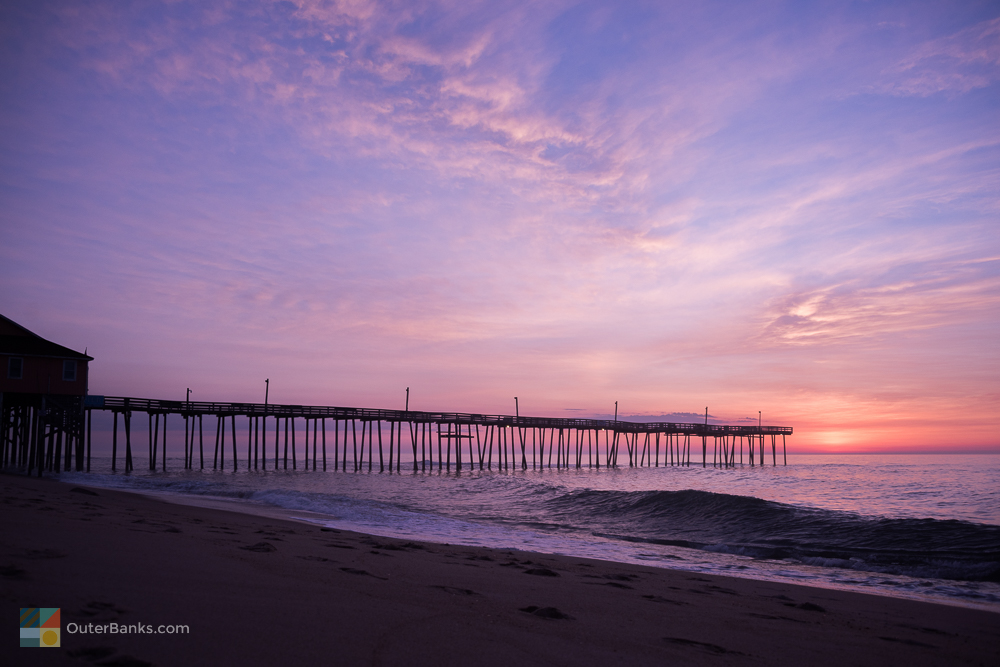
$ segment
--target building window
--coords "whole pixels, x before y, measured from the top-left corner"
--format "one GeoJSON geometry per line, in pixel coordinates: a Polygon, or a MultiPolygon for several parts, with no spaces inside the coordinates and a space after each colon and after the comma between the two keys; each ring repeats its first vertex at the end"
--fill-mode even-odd
{"type": "Polygon", "coordinates": [[[65,360],[63,366],[63,381],[76,381],[77,377],[77,361],[65,360]]]}
{"type": "Polygon", "coordinates": [[[8,370],[7,377],[10,379],[23,379],[23,359],[16,357],[10,357],[8,363],[8,370]]]}

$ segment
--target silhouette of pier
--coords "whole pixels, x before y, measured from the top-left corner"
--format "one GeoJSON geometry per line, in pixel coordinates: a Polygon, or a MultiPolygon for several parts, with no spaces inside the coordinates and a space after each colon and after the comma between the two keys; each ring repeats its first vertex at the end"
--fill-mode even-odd
{"type": "Polygon", "coordinates": [[[728,468],[740,465],[765,465],[765,443],[770,437],[772,465],[777,465],[777,437],[781,436],[783,465],[787,465],[786,437],[792,434],[792,427],[555,418],[322,406],[184,401],[88,395],[79,407],[81,426],[68,433],[64,452],[59,419],[29,407],[4,406],[2,416],[2,465],[27,467],[29,471],[90,470],[93,411],[113,412],[112,469],[134,470],[133,414],[144,413],[148,422],[145,436],[149,469],[167,469],[167,417],[181,418],[184,426],[183,468],[285,470],[386,471],[435,471],[592,468],[628,466],[692,466],[692,439],[701,441],[700,465],[728,468]]]}

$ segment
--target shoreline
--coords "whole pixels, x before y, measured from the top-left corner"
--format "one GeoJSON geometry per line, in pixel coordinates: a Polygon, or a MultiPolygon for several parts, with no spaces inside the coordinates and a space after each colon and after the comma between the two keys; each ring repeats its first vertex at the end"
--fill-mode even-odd
{"type": "MultiPolygon", "coordinates": [[[[146,489],[125,491],[172,504],[228,511],[256,517],[290,521],[316,527],[326,526],[346,532],[366,535],[370,537],[419,542],[430,545],[485,548],[500,551],[510,550],[541,555],[565,556],[623,565],[636,565],[676,571],[692,575],[719,576],[729,578],[790,584],[825,590],[840,591],[918,601],[954,607],[977,609],[1000,614],[1000,605],[992,602],[982,602],[974,599],[933,597],[908,590],[899,590],[892,588],[874,589],[857,584],[853,586],[812,579],[797,579],[791,576],[780,576],[758,568],[750,568],[722,573],[678,566],[671,560],[626,560],[585,553],[565,553],[506,545],[455,543],[440,540],[422,539],[409,535],[394,534],[391,530],[384,532],[366,530],[366,526],[327,525],[336,522],[328,515],[303,509],[291,509],[246,499],[205,495],[196,495],[167,491],[146,489]]],[[[93,486],[97,490],[111,487],[93,486]]]]}
{"type": "MultiPolygon", "coordinates": [[[[826,488],[812,488],[809,495],[774,493],[777,485],[759,482],[761,474],[737,475],[738,488],[720,487],[709,469],[672,470],[669,479],[661,479],[654,468],[554,472],[554,476],[515,471],[508,475],[515,488],[540,486],[550,500],[561,502],[561,491],[621,491],[638,472],[640,487],[666,492],[659,508],[672,515],[670,529],[660,534],[653,525],[639,526],[638,532],[612,525],[590,526],[585,514],[545,519],[537,530],[532,516],[515,503],[508,517],[503,508],[507,474],[470,472],[467,484],[477,486],[476,496],[465,499],[451,495],[464,484],[442,483],[442,473],[418,474],[419,483],[399,486],[398,475],[367,474],[328,478],[301,471],[278,476],[241,469],[239,474],[218,475],[180,469],[180,459],[177,471],[113,474],[109,468],[91,473],[60,473],[53,479],[153,495],[170,501],[226,509],[279,518],[315,511],[311,518],[330,527],[399,539],[501,548],[578,557],[880,595],[1000,612],[1000,583],[982,571],[997,564],[987,551],[974,563],[948,560],[948,551],[959,546],[954,540],[925,545],[919,537],[938,538],[951,518],[990,531],[986,513],[1000,526],[1000,514],[978,511],[975,502],[957,512],[937,513],[925,503],[909,513],[899,513],[898,500],[875,507],[861,499],[854,503],[832,502],[826,488]],[[751,523],[745,526],[730,515],[729,535],[737,535],[733,543],[719,530],[694,537],[695,544],[675,543],[668,538],[706,527],[674,512],[675,501],[689,502],[682,492],[699,490],[716,495],[710,499],[731,505],[751,523]],[[895,543],[884,556],[858,548],[836,522],[867,523],[863,528],[884,532],[877,524],[883,520],[916,519],[922,531],[906,544],[895,543]],[[760,500],[775,502],[794,518],[799,509],[832,511],[824,525],[842,536],[826,543],[816,526],[799,526],[815,533],[810,540],[800,529],[781,538],[782,524],[769,524],[758,508],[747,506],[760,500]],[[466,499],[487,513],[462,510],[466,499]],[[934,550],[944,554],[935,561],[934,550]]],[[[629,506],[638,499],[623,498],[627,521],[651,508],[629,506]]],[[[596,507],[598,516],[609,517],[607,507],[596,507]]],[[[781,521],[780,512],[769,511],[771,521],[781,521]]],[[[455,481],[467,475],[453,472],[455,481]]],[[[966,560],[976,561],[975,551],[966,560]]]]}
{"type": "MultiPolygon", "coordinates": [[[[524,551],[410,541],[320,527],[309,522],[168,502],[145,494],[4,474],[3,538],[0,553],[4,596],[11,607],[58,606],[62,609],[62,647],[50,655],[55,664],[82,664],[124,655],[149,664],[222,661],[255,664],[296,659],[379,664],[430,661],[440,664],[600,664],[625,658],[635,664],[659,664],[672,659],[698,664],[761,664],[805,660],[812,664],[992,664],[1000,658],[1000,614],[985,610],[800,585],[524,551]],[[72,634],[65,630],[69,623],[188,624],[190,635],[72,634]]],[[[16,661],[37,665],[37,654],[18,650],[16,661]]]]}

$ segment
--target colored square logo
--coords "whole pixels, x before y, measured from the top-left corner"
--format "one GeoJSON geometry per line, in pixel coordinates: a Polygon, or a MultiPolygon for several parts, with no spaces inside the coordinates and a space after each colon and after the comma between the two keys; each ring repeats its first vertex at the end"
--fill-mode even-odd
{"type": "Polygon", "coordinates": [[[61,643],[61,619],[60,608],[20,608],[20,635],[19,646],[24,647],[59,647],[61,643]]]}

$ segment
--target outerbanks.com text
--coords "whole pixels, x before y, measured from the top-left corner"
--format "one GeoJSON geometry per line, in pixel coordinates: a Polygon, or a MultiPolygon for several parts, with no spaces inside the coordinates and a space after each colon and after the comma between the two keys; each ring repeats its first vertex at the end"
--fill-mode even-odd
{"type": "Polygon", "coordinates": [[[65,630],[67,634],[189,634],[190,630],[189,625],[162,625],[156,626],[145,624],[121,624],[113,622],[104,624],[88,623],[84,625],[71,622],[66,625],[65,630]]]}

